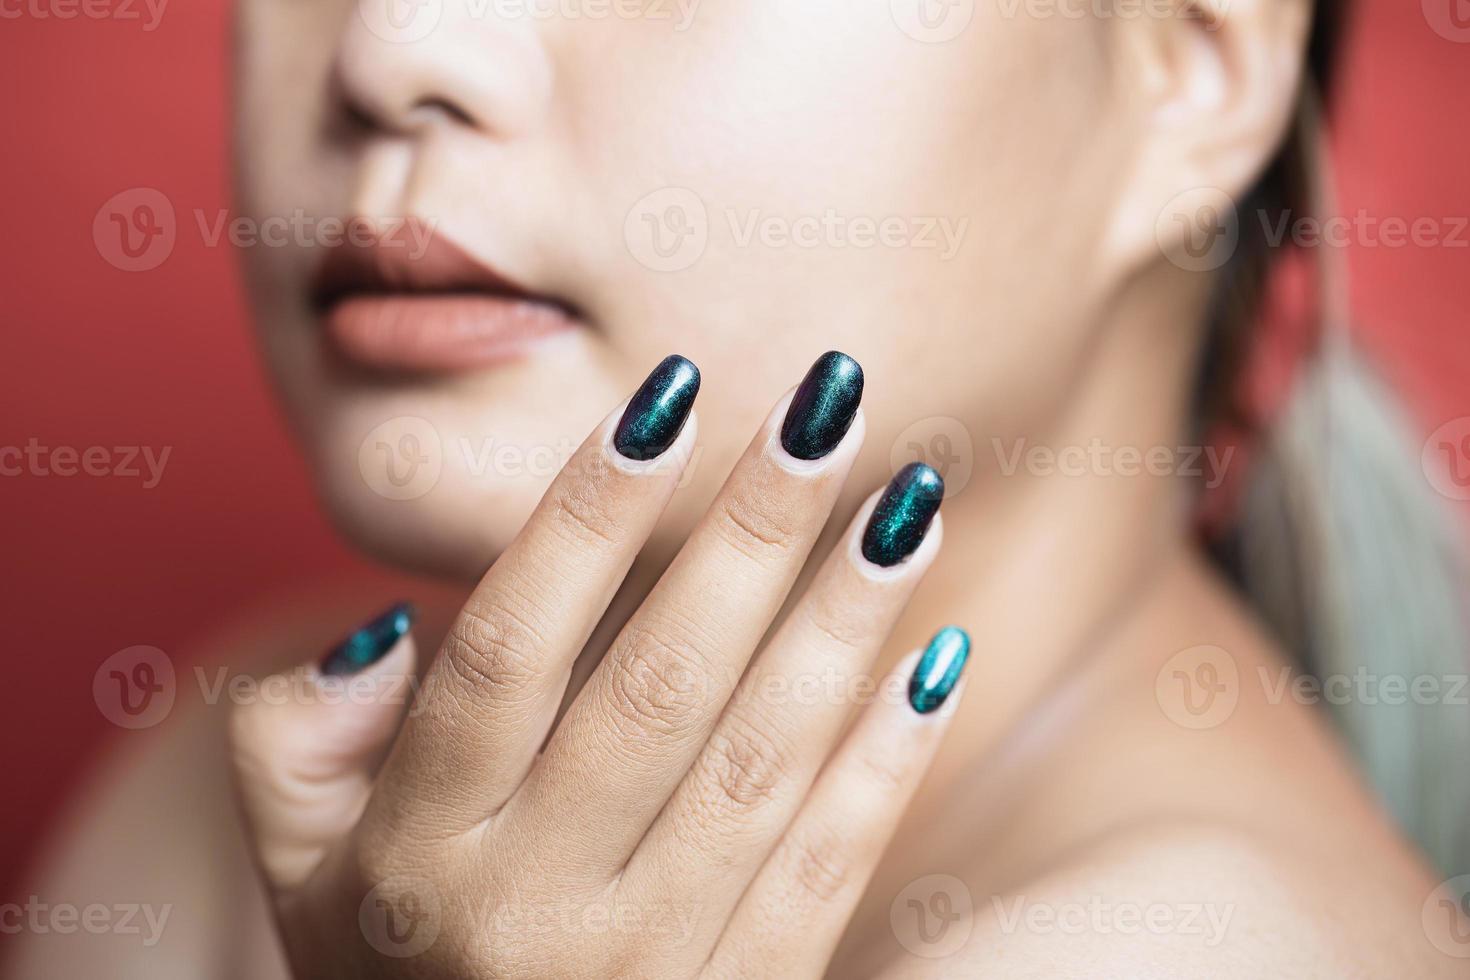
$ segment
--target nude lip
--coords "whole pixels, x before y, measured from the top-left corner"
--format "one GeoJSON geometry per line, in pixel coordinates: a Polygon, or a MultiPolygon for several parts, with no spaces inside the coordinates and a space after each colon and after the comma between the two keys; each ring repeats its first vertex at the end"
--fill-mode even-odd
{"type": "Polygon", "coordinates": [[[343,359],[362,367],[380,371],[446,373],[498,365],[525,356],[540,340],[575,329],[580,320],[567,304],[526,290],[489,265],[479,262],[442,234],[433,232],[422,237],[391,231],[351,235],[327,254],[313,285],[312,296],[322,322],[325,339],[343,359]]]}

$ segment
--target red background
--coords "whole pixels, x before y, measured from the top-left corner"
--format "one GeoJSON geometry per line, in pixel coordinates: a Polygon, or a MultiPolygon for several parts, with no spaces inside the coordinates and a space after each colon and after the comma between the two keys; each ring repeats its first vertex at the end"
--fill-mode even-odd
{"type": "MultiPolygon", "coordinates": [[[[109,654],[136,643],[158,646],[186,665],[199,638],[242,610],[314,583],[375,574],[337,543],[310,499],[307,483],[259,372],[244,315],[235,255],[204,243],[193,221],[195,208],[212,217],[228,204],[228,8],[221,2],[171,2],[154,32],[139,21],[37,18],[14,0],[0,0],[0,38],[0,82],[6,119],[0,185],[8,189],[0,252],[5,380],[0,389],[0,446],[172,446],[165,477],[154,490],[124,478],[0,477],[0,513],[5,514],[3,614],[7,652],[0,690],[0,734],[6,759],[0,832],[0,900],[19,890],[50,824],[109,738],[121,738],[90,697],[93,673],[109,654]],[[178,241],[170,257],[154,271],[128,274],[105,261],[93,240],[93,218],[114,194],[135,187],[158,188],[178,214],[178,241]]],[[[1470,46],[1437,35],[1416,0],[1367,0],[1349,30],[1336,112],[1343,211],[1404,218],[1470,216],[1470,130],[1462,106],[1470,85],[1470,46]]],[[[1462,323],[1470,302],[1470,248],[1371,246],[1352,247],[1353,308],[1364,340],[1402,389],[1423,432],[1467,413],[1470,344],[1462,323]]]]}

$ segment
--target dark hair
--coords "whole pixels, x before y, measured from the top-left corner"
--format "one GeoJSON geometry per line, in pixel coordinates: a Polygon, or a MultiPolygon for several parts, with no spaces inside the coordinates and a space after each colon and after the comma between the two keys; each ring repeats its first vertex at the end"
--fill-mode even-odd
{"type": "MultiPolygon", "coordinates": [[[[1208,317],[1208,328],[1196,406],[1201,431],[1222,424],[1250,434],[1256,427],[1256,420],[1241,410],[1235,396],[1253,328],[1260,314],[1268,272],[1276,256],[1264,230],[1284,213],[1298,215],[1310,213],[1316,180],[1309,146],[1304,146],[1301,128],[1293,125],[1280,151],[1238,206],[1239,238],[1235,251],[1218,276],[1208,317]]],[[[1318,0],[1307,50],[1307,68],[1298,98],[1325,104],[1331,93],[1334,59],[1350,0],[1318,0]]]]}

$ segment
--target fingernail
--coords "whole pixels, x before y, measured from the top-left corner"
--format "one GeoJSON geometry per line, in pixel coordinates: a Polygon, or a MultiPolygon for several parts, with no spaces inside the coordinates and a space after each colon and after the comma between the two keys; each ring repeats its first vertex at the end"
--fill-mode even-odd
{"type": "Polygon", "coordinates": [[[915,462],[907,465],[894,477],[879,500],[865,530],[862,542],[862,554],[869,561],[883,567],[893,566],[905,560],[919,547],[943,499],[944,489],[943,479],[931,466],[915,462]]]}
{"type": "Polygon", "coordinates": [[[970,649],[970,638],[964,630],[954,626],[946,626],[934,635],[922,655],[910,680],[908,698],[913,709],[920,714],[932,713],[941,707],[955,688],[967,661],[970,649]]]}
{"type": "Polygon", "coordinates": [[[636,460],[648,460],[656,458],[668,449],[678,437],[687,419],[700,386],[700,372],[693,362],[679,355],[669,355],[657,366],[632,398],[618,426],[614,440],[615,447],[622,456],[636,460]]]}
{"type": "Polygon", "coordinates": [[[815,460],[826,456],[840,443],[852,424],[861,400],[864,378],[861,366],[852,357],[837,351],[829,351],[816,360],[795,392],[782,426],[781,437],[782,446],[793,457],[804,460],[815,460]]]}
{"type": "Polygon", "coordinates": [[[321,663],[320,670],[323,675],[336,676],[356,674],[380,660],[408,633],[416,616],[416,609],[410,603],[400,602],[352,633],[328,653],[321,663]]]}

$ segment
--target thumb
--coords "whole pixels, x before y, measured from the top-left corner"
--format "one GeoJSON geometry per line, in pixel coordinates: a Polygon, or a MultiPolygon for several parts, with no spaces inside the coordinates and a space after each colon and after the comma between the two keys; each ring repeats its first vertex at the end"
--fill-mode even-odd
{"type": "Polygon", "coordinates": [[[396,734],[412,698],[416,655],[409,629],[415,614],[411,606],[399,603],[348,636],[320,662],[266,678],[258,688],[264,695],[234,709],[230,724],[231,753],[238,792],[256,857],[272,890],[288,893],[303,883],[320,862],[327,849],[355,825],[367,801],[376,767],[396,734]],[[289,691],[286,697],[263,696],[270,691],[289,691]]]}

